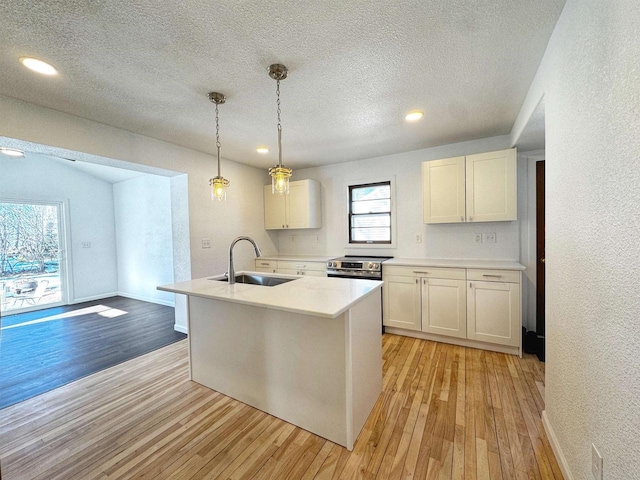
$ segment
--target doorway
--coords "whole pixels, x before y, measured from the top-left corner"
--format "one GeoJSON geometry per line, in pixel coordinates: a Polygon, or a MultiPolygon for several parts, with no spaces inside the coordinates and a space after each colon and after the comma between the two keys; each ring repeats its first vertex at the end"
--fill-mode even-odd
{"type": "Polygon", "coordinates": [[[61,305],[66,301],[65,265],[63,261],[64,243],[64,227],[63,206],[62,202],[50,202],[11,200],[1,200],[0,205],[0,315],[5,315],[31,311],[61,305]]]}
{"type": "Polygon", "coordinates": [[[538,341],[537,355],[541,361],[545,361],[545,266],[546,262],[545,251],[545,161],[538,161],[536,164],[536,260],[537,264],[536,275],[536,330],[538,341]]]}

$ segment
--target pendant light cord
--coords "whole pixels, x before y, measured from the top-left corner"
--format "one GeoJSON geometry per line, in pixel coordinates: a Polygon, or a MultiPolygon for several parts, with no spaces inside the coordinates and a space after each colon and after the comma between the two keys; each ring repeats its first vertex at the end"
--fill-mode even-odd
{"type": "Polygon", "coordinates": [[[220,176],[220,150],[221,146],[219,134],[219,115],[218,104],[217,101],[215,105],[216,123],[216,141],[217,153],[218,173],[219,178],[220,176]]]}
{"type": "Polygon", "coordinates": [[[281,80],[277,79],[277,86],[276,90],[277,98],[277,113],[278,121],[277,125],[278,135],[278,139],[279,161],[279,167],[282,167],[282,132],[281,119],[280,96],[280,81],[281,80]]]}

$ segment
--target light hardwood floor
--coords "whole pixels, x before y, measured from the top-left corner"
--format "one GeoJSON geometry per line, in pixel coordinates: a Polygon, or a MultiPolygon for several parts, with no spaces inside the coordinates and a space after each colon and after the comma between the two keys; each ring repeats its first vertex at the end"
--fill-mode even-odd
{"type": "Polygon", "coordinates": [[[563,478],[542,426],[544,365],[531,355],[522,360],[512,356],[391,335],[383,335],[384,390],[359,437],[353,452],[188,380],[187,343],[182,341],[0,411],[0,461],[3,479],[117,479],[121,478],[228,479],[482,479],[559,479],[563,478]]]}

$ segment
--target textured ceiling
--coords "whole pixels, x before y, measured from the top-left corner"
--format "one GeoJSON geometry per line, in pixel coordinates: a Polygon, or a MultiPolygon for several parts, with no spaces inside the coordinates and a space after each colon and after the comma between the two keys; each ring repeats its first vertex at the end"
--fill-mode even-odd
{"type": "Polygon", "coordinates": [[[12,97],[202,151],[215,153],[214,108],[206,94],[213,90],[227,94],[227,103],[220,107],[223,157],[264,168],[276,161],[275,81],[266,74],[266,66],[277,61],[290,67],[289,78],[282,82],[282,102],[284,163],[295,168],[353,160],[509,133],[563,6],[565,0],[421,0],[261,1],[91,0],[42,1],[6,0],[0,3],[0,93],[12,97]],[[58,77],[44,77],[25,70],[17,61],[20,56],[34,56],[51,63],[61,71],[58,77]],[[403,121],[405,112],[415,109],[425,110],[425,119],[412,125],[403,121]],[[265,157],[254,152],[257,145],[268,145],[272,151],[265,157]]]}

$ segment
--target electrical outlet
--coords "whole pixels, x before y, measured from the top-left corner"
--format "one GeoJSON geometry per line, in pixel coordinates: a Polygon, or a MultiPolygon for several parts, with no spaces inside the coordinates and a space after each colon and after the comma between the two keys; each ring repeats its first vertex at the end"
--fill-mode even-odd
{"type": "Polygon", "coordinates": [[[320,242],[320,238],[319,235],[315,235],[315,243],[319,243],[320,242]]]}
{"type": "Polygon", "coordinates": [[[482,233],[475,233],[475,243],[477,244],[481,244],[483,241],[483,237],[482,233]]]}
{"type": "Polygon", "coordinates": [[[91,242],[82,242],[82,248],[91,248],[91,242]]]}
{"type": "Polygon", "coordinates": [[[496,233],[485,233],[484,236],[484,242],[487,243],[496,243],[496,233]]]}
{"type": "Polygon", "coordinates": [[[415,235],[415,243],[422,243],[422,234],[419,233],[415,235]]]}
{"type": "Polygon", "coordinates": [[[594,444],[592,444],[592,475],[595,480],[603,480],[603,459],[594,444]]]}
{"type": "Polygon", "coordinates": [[[289,237],[291,242],[294,242],[295,240],[295,235],[290,235],[290,237],[289,237]]]}
{"type": "Polygon", "coordinates": [[[210,239],[206,238],[203,238],[202,241],[202,248],[211,248],[211,243],[210,239]]]}

